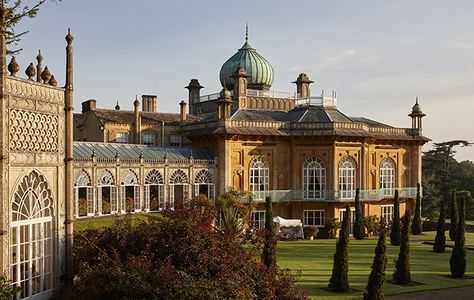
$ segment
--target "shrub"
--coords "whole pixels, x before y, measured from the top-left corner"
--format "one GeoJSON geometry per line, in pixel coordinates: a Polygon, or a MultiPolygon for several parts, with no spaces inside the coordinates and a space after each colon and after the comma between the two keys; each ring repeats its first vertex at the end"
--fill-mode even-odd
{"type": "Polygon", "coordinates": [[[395,271],[393,275],[394,281],[399,284],[403,284],[405,285],[411,283],[411,277],[409,255],[409,234],[410,224],[411,218],[409,209],[407,210],[403,218],[403,222],[401,234],[401,242],[398,259],[395,263],[396,263],[396,267],[395,271]]]}
{"type": "Polygon", "coordinates": [[[458,220],[459,216],[458,211],[456,197],[456,190],[452,190],[451,199],[450,215],[450,219],[449,236],[451,241],[455,241],[456,237],[456,233],[458,228],[458,220]]]}
{"type": "Polygon", "coordinates": [[[162,219],[149,218],[136,224],[132,224],[130,215],[116,221],[112,227],[95,230],[86,230],[75,235],[74,253],[76,282],[74,287],[61,291],[62,299],[254,299],[306,299],[305,295],[294,287],[295,278],[286,271],[281,271],[276,267],[274,273],[269,273],[264,265],[255,259],[256,249],[245,247],[233,237],[215,230],[213,226],[214,216],[210,210],[191,205],[182,205],[173,210],[164,210],[162,219]]]}
{"type": "Polygon", "coordinates": [[[450,269],[451,273],[454,278],[464,278],[465,273],[466,269],[466,260],[465,237],[465,208],[464,197],[460,197],[460,201],[458,217],[458,227],[456,231],[455,245],[454,246],[450,260],[450,269]]]}
{"type": "Polygon", "coordinates": [[[360,240],[364,239],[365,235],[365,229],[362,216],[360,198],[360,193],[359,189],[356,189],[355,204],[355,218],[353,226],[353,235],[355,239],[360,240]]]}
{"type": "Polygon", "coordinates": [[[78,207],[79,211],[79,216],[87,216],[87,211],[88,213],[87,206],[87,199],[83,198],[81,199],[79,199],[78,207]]]}
{"type": "Polygon", "coordinates": [[[304,238],[308,240],[312,238],[310,237],[316,237],[317,234],[319,230],[316,226],[308,226],[303,228],[304,238]]]}
{"type": "Polygon", "coordinates": [[[364,218],[364,225],[369,235],[373,235],[378,233],[380,229],[380,222],[381,220],[376,216],[368,216],[364,218]]]}
{"type": "Polygon", "coordinates": [[[340,229],[341,225],[341,223],[338,218],[328,218],[327,226],[328,230],[330,233],[331,237],[335,237],[337,230],[340,229]]]}
{"type": "Polygon", "coordinates": [[[433,247],[433,251],[440,253],[446,252],[445,251],[445,244],[446,240],[445,233],[445,213],[444,202],[444,198],[441,198],[440,207],[440,211],[438,220],[437,225],[437,231],[433,247]]]}
{"type": "Polygon", "coordinates": [[[415,235],[419,235],[422,233],[422,229],[421,210],[421,203],[422,201],[420,189],[420,183],[418,183],[417,186],[417,190],[416,201],[414,217],[412,225],[412,234],[415,235]]]}
{"type": "Polygon", "coordinates": [[[375,249],[375,255],[371,269],[371,272],[369,276],[368,284],[364,293],[364,300],[376,300],[385,299],[384,292],[385,272],[387,261],[386,251],[385,232],[385,226],[383,218],[378,226],[380,229],[380,234],[377,245],[375,249]]]}
{"type": "Polygon", "coordinates": [[[398,190],[395,190],[394,201],[394,211],[391,229],[390,235],[390,239],[391,245],[395,246],[399,246],[400,244],[400,210],[399,195],[398,190]]]}
{"type": "Polygon", "coordinates": [[[339,238],[336,245],[336,251],[334,255],[334,258],[332,274],[330,281],[328,285],[331,290],[335,292],[344,292],[349,290],[348,273],[348,269],[349,265],[348,260],[348,253],[349,239],[351,218],[350,217],[350,206],[347,202],[344,218],[342,224],[340,233],[339,238]]]}
{"type": "Polygon", "coordinates": [[[0,275],[0,298],[1,300],[5,299],[13,299],[16,295],[22,291],[22,289],[18,286],[12,285],[12,282],[7,280],[3,275],[0,275]]]}

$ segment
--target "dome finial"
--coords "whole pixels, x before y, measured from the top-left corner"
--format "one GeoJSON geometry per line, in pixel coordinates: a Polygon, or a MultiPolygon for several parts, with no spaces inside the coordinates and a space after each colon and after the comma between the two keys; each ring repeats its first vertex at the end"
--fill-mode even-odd
{"type": "Polygon", "coordinates": [[[416,104],[418,104],[418,96],[416,96],[416,104]]]}
{"type": "Polygon", "coordinates": [[[245,39],[247,43],[248,40],[248,21],[246,24],[246,32],[245,39]]]}

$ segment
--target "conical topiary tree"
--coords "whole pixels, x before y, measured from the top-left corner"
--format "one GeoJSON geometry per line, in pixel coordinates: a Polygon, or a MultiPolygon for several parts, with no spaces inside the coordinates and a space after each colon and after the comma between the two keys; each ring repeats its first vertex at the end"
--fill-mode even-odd
{"type": "Polygon", "coordinates": [[[335,292],[344,292],[349,290],[348,273],[348,253],[349,239],[351,218],[350,215],[350,207],[349,203],[347,203],[343,221],[342,224],[339,237],[337,241],[336,247],[336,251],[334,255],[334,258],[332,274],[330,281],[328,285],[331,290],[335,292]]]}
{"type": "Polygon", "coordinates": [[[262,255],[262,260],[268,271],[274,271],[276,266],[276,247],[277,241],[276,237],[274,224],[273,220],[272,203],[271,197],[267,195],[266,200],[266,204],[265,227],[265,237],[263,250],[262,255]]]}
{"type": "Polygon", "coordinates": [[[421,190],[420,183],[418,183],[417,186],[417,191],[415,209],[414,217],[411,229],[412,229],[412,234],[415,235],[420,235],[422,232],[421,208],[421,204],[422,200],[421,195],[421,190]]]}
{"type": "Polygon", "coordinates": [[[465,210],[464,197],[460,197],[459,213],[458,224],[456,235],[455,243],[450,260],[450,269],[451,273],[454,278],[464,278],[465,273],[466,269],[466,259],[465,238],[464,234],[465,232],[465,210]]]}
{"type": "Polygon", "coordinates": [[[441,199],[440,207],[440,211],[439,218],[437,224],[437,231],[434,244],[433,247],[433,251],[440,253],[446,252],[445,251],[445,245],[446,241],[445,232],[445,215],[444,198],[441,199]]]}
{"type": "Polygon", "coordinates": [[[390,235],[390,241],[391,245],[395,246],[399,246],[400,244],[400,210],[399,195],[398,190],[395,190],[394,201],[394,210],[392,223],[390,235]]]}
{"type": "Polygon", "coordinates": [[[360,197],[360,193],[359,189],[356,189],[355,204],[355,218],[353,226],[353,235],[355,239],[360,240],[364,239],[365,235],[365,229],[363,221],[361,208],[360,197]]]}
{"type": "Polygon", "coordinates": [[[396,262],[396,267],[393,276],[394,281],[399,284],[403,284],[405,285],[411,282],[410,264],[409,257],[409,232],[411,217],[410,211],[406,211],[405,216],[404,214],[401,235],[401,241],[399,254],[398,259],[396,262]]]}
{"type": "Polygon", "coordinates": [[[458,228],[458,211],[456,197],[456,190],[452,190],[451,197],[450,218],[449,236],[451,241],[455,241],[456,237],[456,232],[458,228]]]}
{"type": "Polygon", "coordinates": [[[378,300],[385,299],[384,292],[385,272],[387,261],[385,235],[386,227],[383,217],[380,222],[380,234],[377,245],[375,249],[375,255],[371,269],[371,272],[369,277],[368,284],[364,293],[364,300],[378,300]]]}

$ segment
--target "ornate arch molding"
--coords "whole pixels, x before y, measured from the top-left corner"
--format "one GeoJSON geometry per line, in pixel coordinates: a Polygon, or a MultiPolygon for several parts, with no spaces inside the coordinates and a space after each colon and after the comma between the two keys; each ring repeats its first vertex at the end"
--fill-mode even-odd
{"type": "Polygon", "coordinates": [[[184,171],[180,170],[176,170],[170,177],[169,182],[170,180],[170,184],[183,184],[188,183],[188,178],[184,171]]]}
{"type": "Polygon", "coordinates": [[[213,183],[212,175],[206,170],[201,170],[196,174],[194,182],[196,184],[209,184],[213,183]]]}
{"type": "Polygon", "coordinates": [[[98,186],[111,186],[115,185],[115,181],[113,176],[111,172],[110,171],[106,169],[107,170],[102,170],[98,178],[98,186]]]}
{"type": "Polygon", "coordinates": [[[90,187],[91,185],[91,179],[87,172],[83,169],[82,169],[76,174],[74,184],[75,187],[90,187]]]}
{"type": "Polygon", "coordinates": [[[128,169],[122,173],[121,182],[122,185],[139,185],[139,182],[138,177],[135,172],[130,169],[128,169]]]}
{"type": "Polygon", "coordinates": [[[13,196],[12,207],[12,222],[39,218],[50,217],[52,216],[52,210],[53,202],[52,193],[45,177],[37,171],[32,171],[19,182],[15,188],[15,192],[13,196]]]}
{"type": "Polygon", "coordinates": [[[164,183],[163,177],[162,176],[160,172],[155,169],[152,169],[147,175],[145,179],[145,184],[150,185],[160,185],[164,183]]]}

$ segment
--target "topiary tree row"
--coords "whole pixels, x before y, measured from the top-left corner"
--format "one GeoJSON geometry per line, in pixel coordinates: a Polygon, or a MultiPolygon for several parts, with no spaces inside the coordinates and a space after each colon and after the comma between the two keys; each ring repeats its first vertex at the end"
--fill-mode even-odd
{"type": "Polygon", "coordinates": [[[406,211],[405,216],[404,214],[401,235],[401,241],[399,254],[398,259],[396,262],[396,268],[394,273],[393,278],[396,283],[401,284],[408,285],[411,281],[410,265],[409,256],[409,233],[411,217],[410,211],[406,211]]]}
{"type": "Polygon", "coordinates": [[[414,217],[412,227],[411,227],[413,236],[414,235],[420,235],[422,232],[421,208],[421,204],[422,200],[421,195],[421,190],[420,183],[417,184],[417,189],[416,200],[414,217]]]}
{"type": "Polygon", "coordinates": [[[386,250],[385,234],[386,230],[386,225],[384,219],[382,218],[379,225],[380,229],[380,234],[377,245],[375,249],[375,255],[371,269],[371,272],[369,276],[368,284],[364,293],[364,300],[378,300],[385,299],[384,292],[385,273],[387,261],[386,250]]]}
{"type": "Polygon", "coordinates": [[[347,203],[339,237],[337,241],[336,250],[334,257],[332,275],[329,282],[328,286],[332,291],[337,292],[344,292],[349,290],[348,271],[349,264],[348,261],[348,253],[349,239],[351,219],[350,214],[350,205],[351,204],[347,203]]]}
{"type": "Polygon", "coordinates": [[[445,251],[445,245],[446,241],[445,232],[445,213],[444,202],[444,198],[441,198],[440,207],[440,213],[437,224],[437,231],[434,244],[433,247],[433,251],[440,253],[446,252],[445,251]]]}
{"type": "MultiPolygon", "coordinates": [[[[450,260],[450,269],[451,273],[454,278],[464,278],[465,273],[466,269],[466,260],[465,237],[465,208],[464,197],[460,197],[460,202],[458,216],[458,226],[456,232],[455,243],[450,260]]],[[[453,191],[453,195],[456,195],[456,191],[453,191]]]]}
{"type": "Polygon", "coordinates": [[[353,226],[353,235],[355,239],[360,240],[364,239],[365,235],[365,230],[364,221],[362,216],[360,200],[360,191],[357,187],[356,191],[355,202],[355,218],[353,226]]]}

